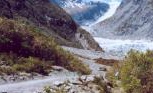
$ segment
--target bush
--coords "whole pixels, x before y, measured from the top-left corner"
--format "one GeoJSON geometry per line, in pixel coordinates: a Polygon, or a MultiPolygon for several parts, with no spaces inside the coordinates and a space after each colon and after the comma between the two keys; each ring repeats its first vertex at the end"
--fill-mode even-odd
{"type": "Polygon", "coordinates": [[[45,93],[67,93],[66,89],[64,88],[66,87],[61,86],[63,87],[56,88],[52,88],[49,86],[45,86],[43,90],[45,93]]]}
{"type": "Polygon", "coordinates": [[[43,90],[45,93],[54,93],[52,92],[51,91],[51,87],[49,86],[45,86],[43,90]]]}
{"type": "Polygon", "coordinates": [[[1,65],[4,65],[0,67],[0,71],[1,75],[3,73],[9,74],[8,75],[17,73],[18,72],[25,72],[30,73],[35,72],[43,75],[47,75],[50,71],[52,64],[50,62],[46,62],[38,59],[38,58],[31,57],[27,58],[22,57],[18,57],[13,54],[9,55],[5,54],[0,54],[0,59],[1,65]]]}
{"type": "Polygon", "coordinates": [[[131,50],[128,54],[126,58],[124,60],[120,69],[119,70],[120,74],[119,75],[121,82],[121,83],[123,87],[127,93],[153,93],[153,51],[148,51],[145,53],[140,52],[132,50],[131,50]]]}
{"type": "Polygon", "coordinates": [[[0,75],[3,75],[5,72],[7,75],[11,75],[16,73],[16,71],[10,67],[0,67],[0,75]]]}
{"type": "Polygon", "coordinates": [[[46,65],[48,65],[47,66],[51,64],[61,66],[66,68],[69,70],[73,71],[77,71],[84,74],[89,74],[89,69],[88,67],[83,65],[80,60],[79,60],[69,53],[65,51],[59,46],[57,45],[51,37],[48,37],[41,33],[40,30],[34,27],[25,25],[25,24],[18,22],[13,20],[5,19],[0,18],[0,53],[8,55],[6,59],[6,63],[14,68],[18,71],[22,71],[24,70],[27,72],[33,71],[35,72],[47,73],[45,72],[41,72],[46,69],[44,69],[46,65]],[[27,66],[30,68],[28,69],[23,67],[27,66]],[[26,63],[24,63],[28,61],[30,62],[26,63]],[[21,64],[22,62],[22,66],[21,64]]]}
{"type": "Polygon", "coordinates": [[[93,83],[94,83],[99,86],[97,87],[98,89],[99,91],[100,89],[100,93],[110,93],[110,88],[109,90],[106,83],[102,78],[98,77],[94,77],[93,83]]]}
{"type": "Polygon", "coordinates": [[[34,72],[39,73],[43,75],[47,75],[50,71],[48,70],[51,69],[51,64],[44,62],[36,58],[31,57],[27,58],[19,59],[21,62],[25,62],[26,63],[15,64],[11,67],[16,71],[24,72],[24,71],[28,73],[30,73],[34,72]]]}

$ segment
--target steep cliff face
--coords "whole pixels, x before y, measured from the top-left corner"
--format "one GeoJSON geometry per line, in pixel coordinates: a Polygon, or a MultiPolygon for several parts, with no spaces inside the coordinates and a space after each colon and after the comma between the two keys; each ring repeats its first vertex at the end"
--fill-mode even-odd
{"type": "MultiPolygon", "coordinates": [[[[10,19],[13,19],[23,21],[35,26],[43,30],[44,32],[44,34],[54,37],[57,43],[64,45],[76,47],[90,49],[90,43],[88,47],[83,47],[83,46],[80,41],[80,40],[77,39],[76,34],[79,33],[84,36],[85,34],[86,36],[86,31],[84,35],[84,32],[83,34],[78,31],[79,27],[78,26],[68,14],[62,9],[56,5],[52,3],[49,2],[49,0],[0,0],[0,16],[2,17],[6,17],[10,19]]],[[[101,48],[99,47],[98,48],[94,50],[101,50],[101,48]]],[[[98,46],[100,46],[95,42],[94,40],[95,45],[98,46]]],[[[87,41],[89,40],[85,38],[87,41]]]]}
{"type": "Polygon", "coordinates": [[[153,39],[153,0],[123,0],[120,6],[114,16],[109,19],[106,20],[102,22],[95,25],[94,28],[94,29],[97,33],[94,35],[108,38],[112,38],[133,39],[153,39]]]}

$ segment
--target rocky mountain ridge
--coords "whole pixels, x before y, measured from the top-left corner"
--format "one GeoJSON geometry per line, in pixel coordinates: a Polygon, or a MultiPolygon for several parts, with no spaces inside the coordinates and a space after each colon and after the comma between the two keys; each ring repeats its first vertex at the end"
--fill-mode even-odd
{"type": "Polygon", "coordinates": [[[152,27],[153,21],[153,1],[151,0],[123,0],[120,6],[117,10],[113,17],[109,18],[104,21],[97,24],[93,27],[96,32],[95,36],[98,36],[108,38],[113,38],[130,39],[147,39],[151,40],[153,39],[152,34],[153,36],[153,29],[152,31],[153,25],[152,27]]]}
{"type": "Polygon", "coordinates": [[[14,19],[20,21],[22,21],[28,24],[33,25],[43,30],[45,34],[55,38],[56,42],[59,44],[63,45],[76,47],[80,48],[97,50],[101,50],[101,48],[99,46],[90,35],[89,33],[79,27],[67,13],[61,8],[54,4],[49,2],[49,0],[8,0],[1,0],[0,3],[0,11],[1,9],[0,15],[1,17],[5,17],[10,19],[14,19]],[[80,42],[86,42],[86,45],[84,45],[80,42]],[[92,42],[93,44],[92,46],[89,42],[92,42]],[[90,40],[86,38],[86,37],[90,38],[90,40]],[[79,36],[79,40],[78,38],[79,36]],[[91,40],[93,41],[90,41],[91,40]]]}

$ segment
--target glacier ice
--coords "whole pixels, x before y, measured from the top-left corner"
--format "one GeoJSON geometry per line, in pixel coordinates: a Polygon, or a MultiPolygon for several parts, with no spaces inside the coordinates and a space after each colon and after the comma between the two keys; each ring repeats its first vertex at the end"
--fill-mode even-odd
{"type": "Polygon", "coordinates": [[[127,40],[113,39],[109,39],[97,37],[93,38],[96,40],[105,51],[105,52],[110,53],[110,54],[115,56],[122,57],[124,56],[132,49],[144,52],[147,50],[153,50],[153,41],[147,40],[127,40]]]}

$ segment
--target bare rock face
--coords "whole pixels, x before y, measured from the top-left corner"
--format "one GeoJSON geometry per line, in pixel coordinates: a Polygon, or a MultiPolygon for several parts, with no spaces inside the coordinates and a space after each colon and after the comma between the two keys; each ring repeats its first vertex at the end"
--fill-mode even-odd
{"type": "MultiPolygon", "coordinates": [[[[76,39],[76,34],[81,32],[78,32],[79,27],[73,20],[63,9],[52,3],[48,0],[0,0],[0,15],[1,17],[5,17],[11,19],[20,20],[18,21],[23,21],[31,25],[33,25],[41,29],[44,33],[45,34],[49,36],[54,37],[57,43],[63,45],[80,48],[84,48],[80,41],[76,39]]],[[[86,33],[81,33],[82,36],[86,35],[86,33]]],[[[102,48],[98,47],[97,49],[93,49],[95,50],[100,49],[102,48]]],[[[90,41],[88,38],[84,38],[88,41],[90,41]]],[[[95,41],[92,41],[94,43],[98,45],[95,41]]],[[[91,46],[86,47],[87,48],[91,46]]]]}
{"type": "Polygon", "coordinates": [[[78,42],[80,42],[84,49],[90,50],[103,51],[100,47],[98,43],[96,42],[95,41],[91,35],[90,34],[90,33],[81,28],[80,27],[77,31],[76,36],[76,40],[77,38],[78,42]]]}
{"type": "Polygon", "coordinates": [[[114,16],[109,19],[107,19],[104,21],[94,26],[94,29],[97,33],[94,35],[108,38],[112,38],[133,39],[153,39],[153,1],[151,0],[123,0],[120,6],[117,10],[114,16]]]}

